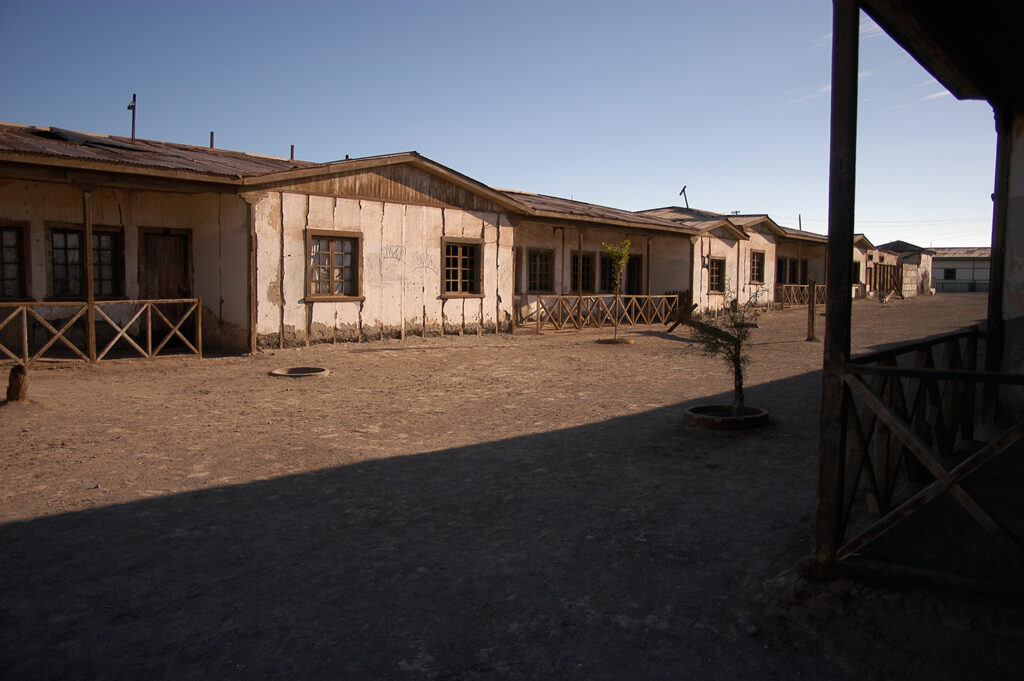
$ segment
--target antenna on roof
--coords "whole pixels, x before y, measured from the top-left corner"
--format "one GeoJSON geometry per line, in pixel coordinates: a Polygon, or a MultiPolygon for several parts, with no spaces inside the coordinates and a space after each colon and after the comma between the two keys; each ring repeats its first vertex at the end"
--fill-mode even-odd
{"type": "Polygon", "coordinates": [[[740,211],[739,210],[738,210],[731,211],[731,214],[734,215],[739,215],[740,213],[740,211]]]}
{"type": "Polygon", "coordinates": [[[136,134],[136,107],[137,101],[135,92],[133,95],[131,102],[127,106],[127,110],[131,110],[132,114],[131,142],[134,142],[136,134]]]}
{"type": "Polygon", "coordinates": [[[689,209],[688,199],[686,194],[686,190],[687,186],[684,185],[679,194],[683,196],[684,198],[684,202],[687,209],[689,209]]]}

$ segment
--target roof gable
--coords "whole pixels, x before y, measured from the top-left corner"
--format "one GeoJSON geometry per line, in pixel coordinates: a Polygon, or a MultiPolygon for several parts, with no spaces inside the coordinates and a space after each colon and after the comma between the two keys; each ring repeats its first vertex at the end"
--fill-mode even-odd
{"type": "Polygon", "coordinates": [[[450,171],[442,172],[443,167],[416,154],[402,154],[368,163],[370,159],[339,162],[302,170],[246,179],[245,183],[248,187],[311,194],[443,207],[458,207],[468,210],[495,212],[508,211],[519,213],[526,212],[526,208],[481,184],[450,171]]]}

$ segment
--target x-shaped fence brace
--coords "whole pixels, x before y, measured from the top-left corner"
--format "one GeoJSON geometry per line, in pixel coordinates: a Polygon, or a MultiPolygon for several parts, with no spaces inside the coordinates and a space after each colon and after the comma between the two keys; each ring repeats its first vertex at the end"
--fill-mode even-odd
{"type": "MultiPolygon", "coordinates": [[[[200,299],[113,301],[94,304],[94,309],[100,318],[113,328],[116,334],[97,355],[96,361],[101,361],[119,341],[123,340],[142,356],[151,358],[160,353],[167,343],[177,336],[192,353],[202,356],[201,341],[200,299]],[[104,311],[103,306],[122,306],[128,304],[141,305],[125,324],[119,324],[104,311]],[[144,315],[146,315],[145,325],[147,344],[145,350],[128,333],[131,327],[144,315]],[[152,316],[153,312],[169,329],[154,349],[152,345],[152,316]],[[158,306],[167,304],[184,304],[188,305],[176,322],[172,322],[158,306]],[[194,314],[196,319],[197,334],[196,345],[180,329],[194,314]]],[[[21,335],[22,355],[18,355],[0,341],[0,351],[19,364],[29,366],[45,354],[58,340],[83,360],[89,361],[89,357],[65,336],[75,323],[85,315],[89,307],[87,303],[51,304],[47,307],[78,307],[77,311],[58,329],[36,311],[30,302],[15,307],[0,324],[0,332],[20,315],[22,324],[21,335]],[[48,341],[34,354],[29,355],[28,322],[30,317],[42,326],[50,335],[48,341]]]]}
{"type": "MultiPolygon", "coordinates": [[[[1019,422],[948,471],[938,462],[929,447],[896,412],[883,402],[860,376],[846,373],[843,379],[849,388],[891,431],[920,464],[934,476],[934,481],[873,523],[856,537],[842,546],[837,553],[837,559],[842,560],[854,554],[946,492],[950,494],[978,523],[991,536],[1012,556],[1024,566],[1024,546],[1014,534],[984,508],[961,484],[965,478],[1024,438],[1024,422],[1019,422]]],[[[964,378],[1024,384],[1024,377],[963,371],[964,378]]],[[[864,469],[870,477],[869,484],[878,492],[878,485],[867,466],[866,452],[863,451],[854,463],[853,484],[864,469]]]]}
{"type": "Polygon", "coordinates": [[[676,296],[621,296],[618,300],[601,296],[537,296],[538,305],[533,315],[527,315],[524,322],[532,317],[539,330],[544,324],[549,324],[557,330],[561,330],[571,325],[578,329],[588,325],[599,327],[618,322],[634,326],[641,323],[650,324],[660,321],[667,322],[675,308],[676,296]]]}

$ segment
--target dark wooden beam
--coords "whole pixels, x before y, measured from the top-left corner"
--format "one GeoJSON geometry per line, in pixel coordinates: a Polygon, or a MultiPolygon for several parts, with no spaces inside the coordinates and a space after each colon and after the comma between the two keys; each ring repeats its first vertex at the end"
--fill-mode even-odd
{"type": "MultiPolygon", "coordinates": [[[[1009,181],[1012,141],[1012,111],[1009,107],[995,108],[995,119],[997,138],[990,263],[988,309],[987,315],[988,323],[985,351],[985,370],[991,372],[999,372],[1002,367],[1005,329],[1003,303],[1003,293],[1005,278],[1005,262],[1009,193],[1009,181]]],[[[997,393],[997,386],[985,386],[984,404],[995,406],[997,393]]]]}
{"type": "Polygon", "coordinates": [[[851,284],[854,225],[859,21],[859,9],[856,0],[833,0],[833,30],[830,155],[827,301],[819,449],[819,468],[813,554],[818,562],[834,562],[842,536],[842,508],[846,443],[847,391],[843,381],[842,370],[850,355],[851,284]]]}

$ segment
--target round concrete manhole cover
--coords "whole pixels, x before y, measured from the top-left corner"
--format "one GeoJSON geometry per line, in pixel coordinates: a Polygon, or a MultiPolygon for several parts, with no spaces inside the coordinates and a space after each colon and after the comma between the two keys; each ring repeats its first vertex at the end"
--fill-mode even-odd
{"type": "Polygon", "coordinates": [[[320,377],[328,375],[328,369],[320,367],[291,367],[289,368],[282,368],[271,371],[269,375],[277,377],[305,378],[308,377],[320,377]]]}

